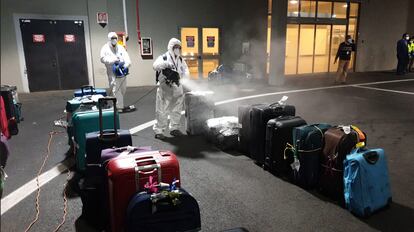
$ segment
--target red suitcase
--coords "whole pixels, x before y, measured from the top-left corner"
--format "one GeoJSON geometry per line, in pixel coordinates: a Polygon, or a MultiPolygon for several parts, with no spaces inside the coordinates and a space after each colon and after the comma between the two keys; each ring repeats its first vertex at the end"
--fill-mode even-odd
{"type": "MultiPolygon", "coordinates": [[[[149,177],[153,176],[157,182],[172,183],[174,179],[180,180],[179,164],[175,154],[169,151],[151,151],[112,159],[107,165],[109,190],[109,198],[112,232],[124,231],[125,227],[126,213],[129,202],[134,195],[136,193],[144,190],[144,185],[149,181],[149,177]]],[[[178,188],[180,183],[177,183],[178,188]]]]}

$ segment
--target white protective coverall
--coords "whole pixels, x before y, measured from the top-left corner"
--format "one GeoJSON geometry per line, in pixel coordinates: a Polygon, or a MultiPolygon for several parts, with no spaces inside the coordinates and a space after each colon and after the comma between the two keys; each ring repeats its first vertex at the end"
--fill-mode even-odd
{"type": "Polygon", "coordinates": [[[166,83],[166,78],[161,71],[166,68],[170,68],[173,70],[178,72],[181,78],[188,78],[189,74],[189,69],[184,59],[180,56],[176,56],[173,51],[173,48],[176,44],[181,46],[181,42],[175,38],[171,38],[168,44],[168,51],[164,54],[158,57],[153,64],[154,71],[160,72],[156,97],[156,123],[153,128],[155,134],[162,134],[167,129],[168,123],[168,116],[170,116],[170,122],[169,127],[170,131],[179,130],[180,126],[181,112],[183,109],[183,104],[184,96],[182,83],[178,87],[174,82],[171,86],[166,83]],[[163,60],[165,56],[167,60],[163,60]]]}
{"type": "Polygon", "coordinates": [[[117,78],[113,72],[112,67],[115,62],[124,62],[126,67],[130,66],[131,62],[130,58],[124,47],[118,44],[117,43],[114,47],[111,43],[111,38],[115,37],[117,38],[116,32],[110,32],[108,35],[109,42],[104,45],[101,50],[100,54],[101,62],[106,66],[109,85],[110,91],[112,96],[116,97],[117,101],[117,109],[124,109],[124,96],[126,92],[126,83],[127,85],[126,77],[117,78]]]}

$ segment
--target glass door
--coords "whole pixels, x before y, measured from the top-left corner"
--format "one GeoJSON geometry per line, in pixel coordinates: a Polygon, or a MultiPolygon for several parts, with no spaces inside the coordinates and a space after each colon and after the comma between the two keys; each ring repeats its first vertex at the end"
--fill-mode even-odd
{"type": "Polygon", "coordinates": [[[181,31],[182,51],[183,57],[185,58],[190,70],[190,77],[193,79],[200,79],[207,78],[209,72],[213,70],[218,66],[220,62],[219,43],[219,28],[198,28],[182,27],[180,33],[181,31]],[[198,39],[201,38],[201,41],[198,39]]]}

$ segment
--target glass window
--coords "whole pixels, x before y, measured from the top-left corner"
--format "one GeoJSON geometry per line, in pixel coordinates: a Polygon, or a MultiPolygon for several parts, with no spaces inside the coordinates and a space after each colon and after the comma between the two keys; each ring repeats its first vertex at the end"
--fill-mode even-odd
{"type": "Polygon", "coordinates": [[[268,55],[270,54],[270,50],[271,36],[271,17],[269,14],[268,19],[267,35],[267,48],[266,50],[268,55]]]}
{"type": "Polygon", "coordinates": [[[359,4],[357,3],[351,3],[350,13],[350,17],[358,17],[358,12],[359,4]]]}
{"type": "Polygon", "coordinates": [[[193,79],[198,79],[199,73],[199,68],[198,59],[196,58],[190,58],[185,60],[188,66],[190,74],[190,78],[193,79]]]}
{"type": "Polygon", "coordinates": [[[299,13],[299,1],[297,0],[289,0],[288,3],[288,17],[298,17],[299,13]]]}
{"type": "Polygon", "coordinates": [[[204,55],[219,55],[219,29],[217,28],[203,28],[202,31],[203,45],[203,49],[202,51],[204,55]]]}
{"type": "Polygon", "coordinates": [[[331,18],[332,6],[332,2],[325,2],[319,1],[318,4],[318,12],[317,17],[320,18],[331,18]]]}
{"type": "Polygon", "coordinates": [[[285,65],[285,73],[286,75],[291,74],[296,74],[297,59],[298,41],[299,29],[299,25],[295,24],[288,24],[287,27],[286,40],[286,44],[285,65]]]}
{"type": "Polygon", "coordinates": [[[347,3],[343,2],[335,2],[334,5],[334,11],[332,17],[335,18],[342,19],[346,19],[347,7],[347,3]]]}
{"type": "MultiPolygon", "coordinates": [[[[348,36],[349,34],[356,43],[357,22],[357,19],[355,18],[351,18],[349,19],[348,30],[348,36]]],[[[349,68],[352,69],[353,67],[353,62],[355,54],[355,52],[353,52],[351,56],[351,59],[349,68]]]]}
{"type": "Polygon", "coordinates": [[[314,40],[315,26],[315,25],[300,25],[300,34],[299,49],[298,70],[298,74],[308,73],[312,73],[313,63],[314,40]]]}
{"type": "Polygon", "coordinates": [[[197,56],[199,48],[198,43],[199,43],[198,38],[198,28],[181,28],[181,30],[182,52],[183,56],[197,56]]]}
{"type": "Polygon", "coordinates": [[[346,26],[344,25],[333,25],[332,30],[331,49],[331,53],[330,70],[328,71],[332,72],[336,72],[338,67],[338,61],[335,65],[334,63],[334,60],[340,43],[344,42],[345,40],[346,26]]]}
{"type": "Polygon", "coordinates": [[[302,0],[301,3],[300,16],[303,17],[315,17],[316,5],[316,1],[314,1],[302,0]]]}
{"type": "Polygon", "coordinates": [[[331,25],[317,25],[316,28],[316,39],[314,55],[314,71],[315,73],[320,72],[328,72],[329,64],[329,49],[331,30],[331,25]]]}
{"type": "Polygon", "coordinates": [[[268,0],[268,14],[272,14],[272,0],[268,0]]]}

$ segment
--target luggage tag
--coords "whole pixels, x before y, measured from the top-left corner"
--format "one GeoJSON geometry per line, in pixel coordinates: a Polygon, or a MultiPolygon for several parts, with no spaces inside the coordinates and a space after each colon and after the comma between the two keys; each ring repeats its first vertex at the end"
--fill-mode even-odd
{"type": "Polygon", "coordinates": [[[299,158],[298,160],[295,156],[294,161],[291,165],[291,168],[297,172],[299,172],[300,167],[300,163],[299,158]]]}
{"type": "Polygon", "coordinates": [[[342,130],[343,130],[345,134],[350,134],[351,132],[351,126],[350,125],[344,126],[346,125],[339,125],[338,127],[342,128],[342,130]]]}
{"type": "Polygon", "coordinates": [[[283,96],[278,102],[279,105],[285,105],[288,98],[288,96],[283,96]]]}

